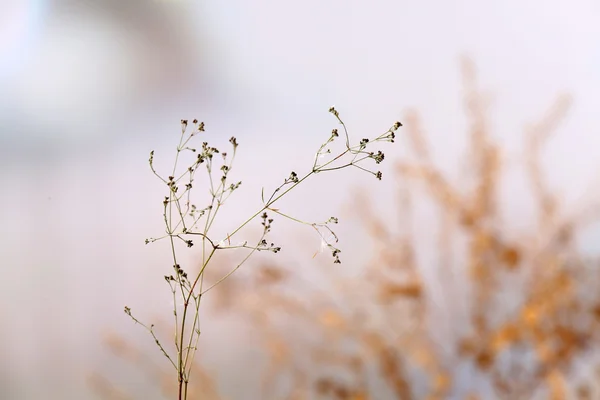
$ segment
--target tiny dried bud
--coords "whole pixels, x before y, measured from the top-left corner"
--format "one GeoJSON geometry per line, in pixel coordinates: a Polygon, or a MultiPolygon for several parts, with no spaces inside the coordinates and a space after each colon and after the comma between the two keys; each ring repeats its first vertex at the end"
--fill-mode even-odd
{"type": "Polygon", "coordinates": [[[382,175],[381,171],[378,171],[375,175],[378,180],[381,180],[382,179],[382,175]]]}
{"type": "Polygon", "coordinates": [[[370,157],[374,159],[376,163],[377,164],[381,163],[384,160],[385,156],[383,152],[379,151],[378,152],[377,154],[371,153],[370,152],[370,157]]]}
{"type": "Polygon", "coordinates": [[[338,131],[337,129],[333,129],[332,132],[332,137],[337,137],[339,136],[338,131]]]}
{"type": "Polygon", "coordinates": [[[290,174],[290,178],[289,176],[288,181],[296,183],[298,182],[298,178],[296,173],[293,170],[290,174]]]}

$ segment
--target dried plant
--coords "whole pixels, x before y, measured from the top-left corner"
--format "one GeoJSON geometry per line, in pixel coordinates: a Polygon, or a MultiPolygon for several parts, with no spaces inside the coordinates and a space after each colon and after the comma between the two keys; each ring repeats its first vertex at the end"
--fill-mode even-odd
{"type": "Polygon", "coordinates": [[[149,332],[158,347],[176,372],[178,399],[188,399],[188,387],[201,332],[199,313],[201,301],[207,292],[229,277],[257,251],[279,252],[282,248],[266,241],[274,220],[270,215],[275,214],[312,227],[321,237],[324,247],[330,250],[335,263],[340,263],[339,250],[334,244],[339,240],[329,225],[339,222],[334,216],[322,223],[305,222],[275,208],[277,202],[304,181],[318,173],[335,171],[350,167],[361,169],[381,180],[382,174],[364,167],[365,162],[370,159],[379,165],[384,159],[384,153],[366,150],[375,144],[394,141],[395,133],[401,125],[398,121],[388,130],[372,139],[365,138],[355,145],[351,145],[348,132],[336,109],[332,107],[329,111],[337,120],[342,127],[344,144],[338,155],[327,161],[322,160],[323,156],[331,153],[334,142],[340,135],[337,129],[333,129],[328,139],[318,149],[312,166],[302,177],[292,171],[268,198],[262,191],[262,206],[222,240],[218,241],[211,238],[217,215],[233,192],[240,188],[242,181],[231,183],[229,179],[238,146],[237,138],[231,137],[232,157],[203,141],[198,151],[193,145],[194,138],[204,132],[204,123],[193,120],[193,129],[189,133],[187,120],[180,121],[182,129],[173,167],[167,177],[163,176],[156,171],[154,163],[154,150],[150,154],[149,164],[153,173],[167,188],[168,194],[163,201],[163,215],[166,231],[163,237],[146,239],[146,244],[165,239],[170,243],[173,273],[164,276],[173,297],[174,332],[173,339],[175,354],[171,354],[158,338],[153,324],[144,324],[134,317],[129,307],[125,307],[125,313],[149,332]],[[231,249],[245,250],[247,254],[239,261],[234,263],[230,271],[206,288],[204,277],[208,266],[216,252],[231,249]],[[202,254],[200,268],[195,272],[183,267],[178,254],[178,243],[190,248],[200,241],[202,254]],[[197,174],[202,168],[206,168],[210,199],[204,208],[197,207],[193,195],[197,174]],[[249,240],[235,242],[241,230],[258,217],[261,221],[262,235],[251,245],[249,240]],[[184,169],[178,168],[185,156],[193,155],[188,167],[184,169]],[[183,311],[177,309],[177,303],[183,303],[183,311]],[[334,237],[330,242],[327,233],[334,237]]]}

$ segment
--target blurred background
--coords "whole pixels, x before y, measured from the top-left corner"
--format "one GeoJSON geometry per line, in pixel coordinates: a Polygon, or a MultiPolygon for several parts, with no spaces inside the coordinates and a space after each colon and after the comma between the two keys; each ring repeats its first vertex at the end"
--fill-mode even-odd
{"type": "MultiPolygon", "coordinates": [[[[594,219],[598,199],[600,73],[600,5],[592,0],[556,1],[346,1],[6,0],[0,3],[0,256],[3,274],[0,284],[0,399],[174,398],[172,387],[157,378],[166,376],[167,364],[147,333],[122,313],[126,304],[145,322],[165,320],[165,338],[169,337],[170,294],[162,276],[170,273],[169,250],[163,242],[145,246],[144,238],[161,235],[163,187],[148,167],[148,153],[155,149],[157,164],[169,167],[180,132],[180,119],[205,121],[207,141],[225,149],[232,134],[241,142],[233,175],[244,182],[220,222],[228,228],[260,206],[260,187],[274,188],[290,171],[309,171],[316,151],[338,124],[327,110],[334,104],[355,140],[384,133],[396,120],[404,122],[395,144],[384,147],[383,181],[357,170],[317,176],[281,204],[290,214],[317,222],[338,215],[343,265],[333,268],[327,253],[312,258],[321,240],[310,230],[276,219],[273,231],[285,249],[281,254],[260,255],[214,293],[198,358],[206,381],[199,390],[216,389],[193,398],[268,399],[340,398],[351,399],[600,398],[593,359],[597,351],[597,257],[600,230],[594,219]]],[[[194,265],[194,255],[189,252],[185,262],[194,265]]]]}

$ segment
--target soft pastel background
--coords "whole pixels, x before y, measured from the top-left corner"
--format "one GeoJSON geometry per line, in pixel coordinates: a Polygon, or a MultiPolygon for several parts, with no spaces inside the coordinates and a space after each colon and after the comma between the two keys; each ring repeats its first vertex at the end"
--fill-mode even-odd
{"type": "MultiPolygon", "coordinates": [[[[165,245],[144,246],[143,239],[160,234],[162,188],[147,167],[148,152],[154,148],[158,158],[169,157],[178,138],[180,118],[204,120],[210,142],[226,146],[229,136],[236,135],[240,143],[237,176],[245,182],[224,223],[233,224],[259,204],[261,184],[271,188],[292,170],[309,169],[314,152],[336,124],[327,109],[334,104],[356,138],[383,132],[409,109],[417,109],[433,142],[433,150],[440,165],[455,168],[466,125],[462,102],[458,57],[468,55],[476,64],[481,86],[491,89],[493,134],[504,146],[518,155],[524,125],[541,116],[560,93],[570,94],[574,105],[544,155],[550,185],[563,188],[566,204],[577,203],[598,181],[600,78],[600,6],[593,0],[553,1],[347,1],[313,0],[298,1],[6,0],[0,2],[0,224],[0,399],[94,399],[85,378],[91,373],[123,369],[101,343],[106,331],[116,332],[144,346],[152,341],[121,312],[126,303],[146,320],[159,313],[168,313],[169,296],[161,276],[170,272],[165,245]]],[[[325,219],[349,202],[352,187],[362,187],[373,195],[383,217],[391,203],[393,178],[386,173],[382,182],[356,171],[338,175],[334,182],[323,176],[291,196],[285,206],[308,218],[325,219]]],[[[223,328],[206,328],[216,350],[207,354],[214,364],[232,372],[222,377],[229,395],[244,400],[245,369],[254,361],[237,357],[238,335],[223,328]]],[[[349,222],[340,226],[344,256],[358,266],[370,250],[349,222]]],[[[520,201],[518,184],[509,205],[517,222],[530,211],[520,201]]],[[[128,369],[120,379],[129,389],[143,386],[143,379],[128,369]]],[[[405,145],[402,140],[385,150],[388,160],[400,159],[405,145]]],[[[309,255],[320,245],[318,239],[306,234],[309,255]]],[[[597,251],[597,237],[592,231],[584,245],[597,251]]],[[[288,225],[279,232],[296,232],[288,225]]],[[[292,253],[276,255],[289,260],[292,253]]]]}

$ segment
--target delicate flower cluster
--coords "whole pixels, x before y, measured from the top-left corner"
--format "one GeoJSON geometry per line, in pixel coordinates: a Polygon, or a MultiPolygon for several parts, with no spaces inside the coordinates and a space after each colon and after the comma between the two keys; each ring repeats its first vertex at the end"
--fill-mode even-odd
{"type": "Polygon", "coordinates": [[[264,232],[265,234],[269,232],[270,232],[271,226],[271,222],[272,224],[273,220],[272,218],[268,218],[268,214],[265,212],[261,215],[261,219],[264,221],[260,224],[264,227],[264,232]]]}
{"type": "Polygon", "coordinates": [[[291,182],[292,183],[298,183],[298,178],[297,174],[293,171],[292,171],[289,178],[287,178],[285,182],[286,184],[291,182]]]}
{"type": "Polygon", "coordinates": [[[361,166],[360,163],[366,159],[373,159],[376,164],[380,164],[385,158],[385,154],[380,150],[374,152],[364,150],[371,144],[377,142],[394,142],[395,136],[395,132],[403,125],[397,121],[391,128],[381,135],[372,139],[366,138],[361,139],[357,146],[351,146],[350,141],[346,127],[344,123],[340,118],[339,113],[333,106],[329,110],[337,119],[342,126],[345,134],[346,142],[344,151],[332,160],[322,165],[318,164],[319,159],[325,155],[331,153],[331,149],[327,147],[339,136],[338,130],[334,129],[330,137],[319,149],[313,167],[313,172],[317,173],[325,171],[330,171],[352,166],[373,174],[380,181],[382,177],[381,171],[372,171],[361,166]],[[329,167],[330,164],[341,159],[346,154],[353,156],[352,160],[345,164],[329,167]]]}

